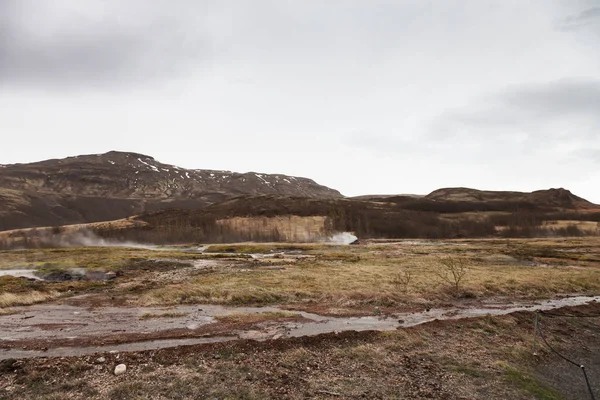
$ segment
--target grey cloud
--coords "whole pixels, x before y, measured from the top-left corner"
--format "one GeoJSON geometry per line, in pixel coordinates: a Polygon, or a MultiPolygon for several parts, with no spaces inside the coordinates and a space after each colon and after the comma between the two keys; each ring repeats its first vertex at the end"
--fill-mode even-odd
{"type": "Polygon", "coordinates": [[[583,160],[591,162],[595,164],[600,164],[600,148],[586,148],[584,149],[578,149],[572,152],[571,157],[571,161],[578,161],[583,160]]]}
{"type": "Polygon", "coordinates": [[[559,27],[564,30],[572,30],[577,29],[582,27],[600,23],[600,6],[599,6],[586,9],[577,14],[566,17],[561,23],[559,27]]]}
{"type": "Polygon", "coordinates": [[[529,113],[542,118],[563,117],[567,115],[580,114],[596,115],[600,109],[600,79],[572,80],[564,79],[558,81],[542,84],[529,85],[495,95],[492,99],[516,109],[524,110],[529,113]]]}
{"type": "Polygon", "coordinates": [[[430,135],[437,138],[462,136],[479,137],[484,140],[492,140],[491,134],[495,137],[510,137],[516,135],[525,135],[531,139],[549,141],[566,135],[559,125],[572,123],[581,128],[576,132],[569,132],[568,135],[576,135],[572,139],[596,138],[600,127],[600,79],[565,79],[541,84],[532,84],[514,87],[482,97],[466,107],[447,112],[435,119],[430,130],[430,135]]]}
{"type": "Polygon", "coordinates": [[[459,154],[460,159],[482,162],[505,159],[507,153],[516,158],[529,158],[536,153],[555,152],[572,161],[579,157],[588,161],[597,161],[600,156],[597,150],[586,150],[600,143],[600,79],[570,79],[537,84],[529,84],[510,87],[504,90],[488,94],[475,99],[463,107],[447,111],[432,120],[424,132],[413,131],[399,128],[394,131],[380,132],[373,130],[360,131],[347,135],[346,144],[392,157],[419,158],[456,159],[459,154]],[[562,152],[565,145],[574,150],[562,152]]]}
{"type": "MultiPolygon", "coordinates": [[[[50,84],[67,85],[74,82],[105,83],[114,81],[120,83],[132,82],[164,76],[185,65],[181,59],[206,56],[208,49],[201,36],[190,37],[184,29],[183,19],[187,19],[187,25],[194,20],[183,6],[180,13],[165,13],[165,7],[154,7],[152,12],[144,12],[142,7],[116,7],[103,15],[82,17],[76,10],[58,6],[54,9],[52,4],[27,0],[7,0],[0,3],[0,83],[50,84]],[[48,12],[49,16],[43,16],[43,12],[48,12]],[[139,13],[131,13],[137,9],[139,13]],[[43,25],[36,27],[36,23],[43,25]]],[[[144,6],[134,1],[127,5],[144,6]]]]}
{"type": "MultiPolygon", "coordinates": [[[[201,68],[233,67],[246,72],[245,64],[261,64],[262,69],[275,68],[285,63],[295,67],[294,75],[306,65],[316,69],[328,60],[345,60],[349,66],[383,64],[392,53],[422,51],[417,38],[424,29],[426,43],[434,43],[435,32],[426,32],[425,26],[443,24],[440,29],[451,31],[461,26],[462,19],[472,20],[477,10],[486,8],[475,1],[466,2],[473,12],[466,14],[450,2],[441,4],[438,13],[431,13],[427,4],[417,0],[398,2],[387,0],[366,1],[360,0],[308,1],[248,0],[227,1],[207,0],[155,0],[151,2],[140,0],[88,0],[84,2],[53,0],[0,0],[0,83],[41,85],[54,84],[58,85],[73,84],[88,86],[95,83],[127,82],[190,74],[201,68]],[[85,8],[99,11],[100,16],[88,11],[84,19],[78,12],[85,8]],[[35,28],[36,23],[43,26],[42,35],[35,28]]],[[[241,75],[241,81],[249,78],[241,75]]]]}

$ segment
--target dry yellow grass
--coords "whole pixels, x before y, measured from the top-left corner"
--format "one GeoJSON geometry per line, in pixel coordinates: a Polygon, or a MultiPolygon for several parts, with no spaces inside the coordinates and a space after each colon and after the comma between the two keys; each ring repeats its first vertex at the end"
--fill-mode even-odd
{"type": "MultiPolygon", "coordinates": [[[[60,226],[59,236],[66,240],[71,237],[79,235],[84,232],[116,231],[147,226],[149,224],[144,221],[126,218],[117,220],[91,223],[66,225],[60,226]]],[[[27,236],[30,241],[34,242],[41,238],[48,239],[55,235],[55,227],[38,227],[34,228],[28,228],[0,231],[0,240],[8,244],[19,244],[23,236],[27,236]]]]}
{"type": "Polygon", "coordinates": [[[566,220],[561,220],[559,221],[548,221],[544,222],[543,226],[550,228],[565,228],[569,226],[575,226],[581,230],[589,233],[593,233],[600,232],[600,223],[593,221],[566,220]]]}
{"type": "Polygon", "coordinates": [[[44,293],[55,291],[69,295],[98,289],[114,298],[127,298],[128,302],[141,305],[172,305],[184,303],[247,304],[325,304],[332,309],[372,306],[399,306],[415,303],[442,302],[456,297],[485,298],[500,296],[508,298],[549,298],[559,294],[596,293],[600,290],[600,237],[579,238],[505,239],[426,241],[376,241],[354,246],[328,246],[320,244],[262,244],[250,243],[214,246],[214,251],[253,252],[268,252],[273,249],[292,248],[315,257],[302,259],[285,258],[253,259],[238,258],[233,262],[216,260],[206,269],[195,269],[182,262],[207,255],[172,251],[159,252],[141,249],[111,248],[71,248],[0,252],[0,268],[17,268],[40,267],[47,263],[57,266],[76,266],[123,271],[123,275],[108,285],[90,282],[38,283],[9,279],[0,288],[4,293],[2,307],[48,300],[56,296],[44,293]],[[440,260],[448,257],[467,260],[468,270],[458,290],[439,278],[440,260]],[[151,261],[155,258],[176,260],[172,266],[151,261]],[[25,300],[30,292],[33,299],[25,300]]]}
{"type": "Polygon", "coordinates": [[[249,234],[253,232],[276,232],[281,240],[292,242],[304,242],[317,241],[326,237],[326,217],[321,216],[299,217],[301,216],[289,215],[291,216],[273,217],[236,217],[217,220],[218,225],[225,226],[241,234],[249,234]]]}
{"type": "Polygon", "coordinates": [[[459,241],[435,246],[403,245],[350,246],[343,252],[337,249],[336,257],[328,259],[332,255],[323,248],[316,260],[299,261],[293,267],[280,270],[262,270],[230,271],[204,275],[188,282],[147,291],[140,297],[139,302],[146,305],[208,302],[226,304],[327,302],[345,306],[368,305],[391,305],[420,300],[443,300],[453,295],[450,283],[440,281],[437,272],[442,257],[459,257],[470,261],[459,296],[482,297],[502,296],[524,298],[543,298],[561,294],[589,292],[600,289],[600,255],[577,253],[594,246],[597,239],[580,239],[568,241],[532,240],[459,241]],[[410,282],[405,286],[397,278],[410,273],[410,282]]]}
{"type": "Polygon", "coordinates": [[[33,291],[29,291],[24,293],[4,293],[0,294],[0,308],[3,308],[20,305],[29,305],[46,301],[55,298],[59,296],[59,292],[47,292],[33,291]]]}
{"type": "Polygon", "coordinates": [[[291,312],[281,311],[276,312],[267,312],[258,314],[256,313],[237,313],[226,315],[221,316],[217,316],[216,319],[221,322],[234,323],[254,323],[265,322],[271,320],[297,318],[302,318],[300,314],[291,312]]]}
{"type": "Polygon", "coordinates": [[[182,317],[188,315],[188,313],[182,312],[176,312],[156,313],[152,313],[149,312],[142,314],[139,319],[142,320],[152,319],[157,318],[175,318],[182,317]]]}

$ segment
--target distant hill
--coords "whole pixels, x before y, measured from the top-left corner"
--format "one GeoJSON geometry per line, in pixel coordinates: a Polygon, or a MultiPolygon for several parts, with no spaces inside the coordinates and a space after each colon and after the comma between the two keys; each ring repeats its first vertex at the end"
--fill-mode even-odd
{"type": "Polygon", "coordinates": [[[0,230],[30,227],[82,223],[117,219],[141,213],[171,208],[197,209],[216,202],[242,195],[260,195],[267,194],[329,199],[343,197],[339,192],[318,184],[310,179],[277,174],[247,173],[196,169],[192,170],[162,163],[149,156],[135,153],[114,151],[103,154],[88,155],[23,164],[0,165],[0,230]]]}
{"type": "MultiPolygon", "coordinates": [[[[117,220],[130,217],[142,224],[111,224],[109,230],[93,225],[93,230],[115,234],[113,226],[130,226],[126,230],[144,240],[183,240],[193,235],[199,240],[231,240],[243,238],[235,233],[238,228],[260,233],[261,240],[282,238],[282,228],[291,237],[306,228],[295,228],[282,220],[292,216],[306,218],[312,230],[316,220],[321,221],[320,232],[352,231],[367,237],[479,237],[496,234],[498,226],[519,227],[517,234],[540,233],[539,224],[549,220],[569,220],[596,221],[600,219],[600,207],[561,188],[531,192],[487,191],[465,188],[443,188],[426,195],[366,195],[346,199],[337,191],[318,184],[309,179],[276,174],[244,173],[209,170],[190,170],[162,163],[147,155],[112,151],[105,154],[89,155],[24,164],[0,165],[0,231],[24,228],[57,226],[117,220]],[[278,218],[270,228],[265,218],[278,218]]],[[[254,233],[249,238],[258,238],[254,233]]]]}
{"type": "Polygon", "coordinates": [[[386,195],[381,194],[377,195],[362,195],[350,197],[350,198],[354,200],[375,201],[386,201],[387,199],[394,198],[401,196],[401,197],[416,198],[421,198],[425,196],[423,195],[411,194],[388,194],[386,195]]]}
{"type": "Polygon", "coordinates": [[[88,243],[102,243],[102,239],[115,242],[162,243],[218,243],[252,241],[287,242],[320,241],[340,232],[350,232],[360,238],[425,238],[530,237],[600,235],[600,209],[588,208],[578,209],[573,207],[591,207],[589,202],[562,191],[542,191],[505,197],[492,192],[487,200],[472,197],[475,193],[469,188],[467,196],[444,188],[444,192],[437,192],[434,199],[398,196],[372,200],[359,200],[347,198],[314,198],[272,195],[248,195],[227,199],[198,209],[170,208],[112,221],[63,227],[50,227],[34,229],[8,230],[0,233],[0,249],[7,248],[66,245],[84,245],[88,243]],[[445,200],[442,193],[452,198],[461,200],[445,200]],[[541,199],[539,204],[533,203],[537,199],[541,199]]]}
{"type": "Polygon", "coordinates": [[[531,192],[497,191],[485,191],[467,188],[442,188],[434,191],[424,197],[424,199],[439,202],[447,201],[454,202],[487,203],[501,202],[522,203],[529,203],[538,208],[547,208],[582,211],[583,210],[595,210],[600,209],[600,206],[592,203],[582,198],[575,195],[568,190],[563,188],[542,190],[531,192]]]}
{"type": "Polygon", "coordinates": [[[125,242],[154,243],[208,243],[254,241],[319,241],[339,232],[351,232],[360,238],[440,238],[470,236],[490,236],[495,233],[494,225],[486,221],[449,221],[434,213],[406,210],[393,203],[364,201],[345,199],[324,199],[270,195],[243,196],[219,202],[197,210],[185,209],[167,209],[109,222],[73,226],[15,230],[0,232],[0,247],[25,247],[42,243],[65,244],[88,243],[88,231],[106,240],[125,242]]]}

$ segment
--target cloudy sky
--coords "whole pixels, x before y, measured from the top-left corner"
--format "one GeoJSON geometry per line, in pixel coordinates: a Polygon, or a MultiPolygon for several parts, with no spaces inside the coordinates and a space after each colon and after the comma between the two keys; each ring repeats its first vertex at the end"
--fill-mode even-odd
{"type": "Polygon", "coordinates": [[[281,173],[309,177],[349,195],[372,193],[426,193],[441,187],[459,186],[504,190],[532,190],[561,186],[600,204],[600,0],[125,0],[0,0],[0,163],[5,164],[119,150],[142,153],[181,167],[281,173]]]}

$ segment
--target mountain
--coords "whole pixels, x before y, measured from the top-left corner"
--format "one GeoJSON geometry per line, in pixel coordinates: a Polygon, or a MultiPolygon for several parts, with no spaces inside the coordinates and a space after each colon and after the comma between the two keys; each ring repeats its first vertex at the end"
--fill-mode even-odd
{"type": "Polygon", "coordinates": [[[457,202],[480,203],[516,203],[530,204],[535,207],[540,208],[583,211],[586,210],[599,210],[600,206],[592,203],[582,198],[575,195],[568,190],[563,188],[542,190],[531,192],[497,191],[485,191],[467,188],[442,188],[434,191],[424,197],[424,199],[439,202],[457,202]]]}
{"type": "Polygon", "coordinates": [[[321,185],[309,179],[276,174],[248,173],[196,169],[192,170],[162,163],[149,156],[135,153],[112,151],[104,154],[88,155],[23,164],[0,165],[0,230],[40,226],[72,224],[117,219],[140,213],[170,208],[182,208],[197,209],[216,202],[242,195],[275,195],[330,199],[343,197],[339,192],[321,185]]]}

